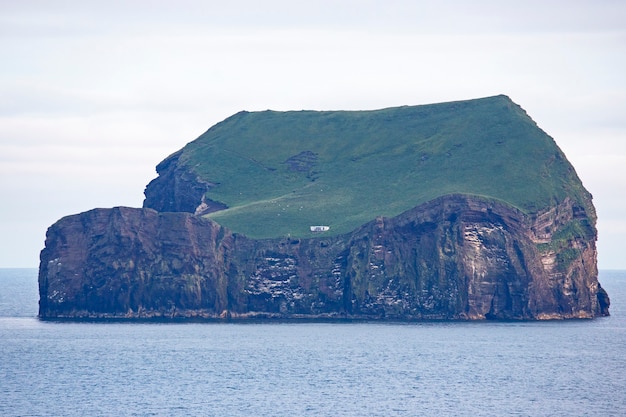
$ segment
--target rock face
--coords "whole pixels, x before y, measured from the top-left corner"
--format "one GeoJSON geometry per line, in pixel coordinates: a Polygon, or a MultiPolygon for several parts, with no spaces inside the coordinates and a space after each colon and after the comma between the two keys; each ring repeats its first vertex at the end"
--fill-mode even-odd
{"type": "Polygon", "coordinates": [[[531,319],[590,318],[608,314],[609,298],[597,282],[595,230],[585,210],[566,199],[551,209],[530,217],[502,202],[466,195],[446,195],[392,218],[379,217],[346,235],[305,239],[273,239],[255,240],[233,233],[213,221],[187,213],[169,213],[133,208],[98,209],[61,219],[48,230],[45,249],[41,252],[40,285],[40,317],[45,318],[274,318],[337,318],[413,320],[428,319],[531,319]]]}
{"type": "Polygon", "coordinates": [[[145,195],[145,207],[154,207],[163,212],[191,212],[198,215],[205,214],[227,208],[224,204],[205,199],[205,193],[214,185],[203,181],[197,176],[186,170],[181,168],[176,164],[181,154],[180,150],[167,158],[157,166],[158,178],[150,182],[146,188],[145,195]]]}

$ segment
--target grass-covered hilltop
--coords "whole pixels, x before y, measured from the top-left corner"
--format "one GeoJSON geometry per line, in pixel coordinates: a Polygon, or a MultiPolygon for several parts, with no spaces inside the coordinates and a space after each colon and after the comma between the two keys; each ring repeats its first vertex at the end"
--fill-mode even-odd
{"type": "Polygon", "coordinates": [[[329,236],[345,233],[379,216],[395,216],[420,204],[448,194],[470,194],[502,201],[527,213],[536,213],[561,201],[568,196],[594,216],[589,196],[572,167],[551,137],[539,128],[526,112],[505,95],[479,99],[427,105],[407,106],[369,111],[287,111],[240,112],[216,125],[161,164],[158,169],[161,176],[147,187],[145,206],[162,211],[203,211],[198,207],[203,198],[209,202],[208,216],[222,225],[253,238],[270,238],[283,236],[304,237],[311,236],[310,225],[330,225],[329,236]],[[167,175],[168,170],[178,170],[178,175],[167,175]],[[191,180],[184,186],[180,176],[191,180]]]}

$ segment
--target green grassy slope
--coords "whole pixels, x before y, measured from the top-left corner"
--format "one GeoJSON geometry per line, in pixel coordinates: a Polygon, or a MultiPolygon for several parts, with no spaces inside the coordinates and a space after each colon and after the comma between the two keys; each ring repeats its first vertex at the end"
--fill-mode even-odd
{"type": "Polygon", "coordinates": [[[241,112],[216,125],[185,147],[179,161],[208,181],[218,185],[208,192],[207,198],[225,203],[229,209],[209,214],[211,218],[235,231],[256,238],[287,236],[310,236],[309,225],[329,225],[331,234],[347,232],[380,215],[393,216],[439,196],[452,193],[477,194],[505,201],[527,212],[533,212],[549,206],[568,195],[586,205],[588,196],[572,167],[551,138],[535,125],[522,109],[504,95],[474,100],[419,106],[410,106],[371,111],[347,111],[241,112]]]}

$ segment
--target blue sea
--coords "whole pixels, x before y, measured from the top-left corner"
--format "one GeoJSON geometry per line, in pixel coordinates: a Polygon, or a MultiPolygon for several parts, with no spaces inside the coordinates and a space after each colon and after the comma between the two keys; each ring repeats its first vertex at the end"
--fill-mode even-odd
{"type": "Polygon", "coordinates": [[[626,416],[626,271],[600,271],[600,281],[612,298],[611,317],[588,320],[542,322],[310,323],[267,322],[225,323],[131,323],[45,322],[37,320],[37,271],[33,269],[0,269],[0,416],[424,416],[626,416]]]}

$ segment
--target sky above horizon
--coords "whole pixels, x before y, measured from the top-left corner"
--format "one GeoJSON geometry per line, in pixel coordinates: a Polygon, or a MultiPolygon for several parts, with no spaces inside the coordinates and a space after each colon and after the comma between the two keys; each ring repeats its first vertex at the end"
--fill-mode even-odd
{"type": "Polygon", "coordinates": [[[520,105],[560,146],[593,196],[599,217],[599,269],[626,269],[622,247],[626,233],[626,1],[528,1],[522,2],[442,0],[435,2],[403,0],[369,1],[200,1],[14,1],[0,0],[0,196],[0,267],[37,267],[47,227],[62,217],[98,207],[142,206],[144,186],[156,176],[155,165],[216,123],[241,110],[362,110],[460,100],[504,94],[520,105]]]}

